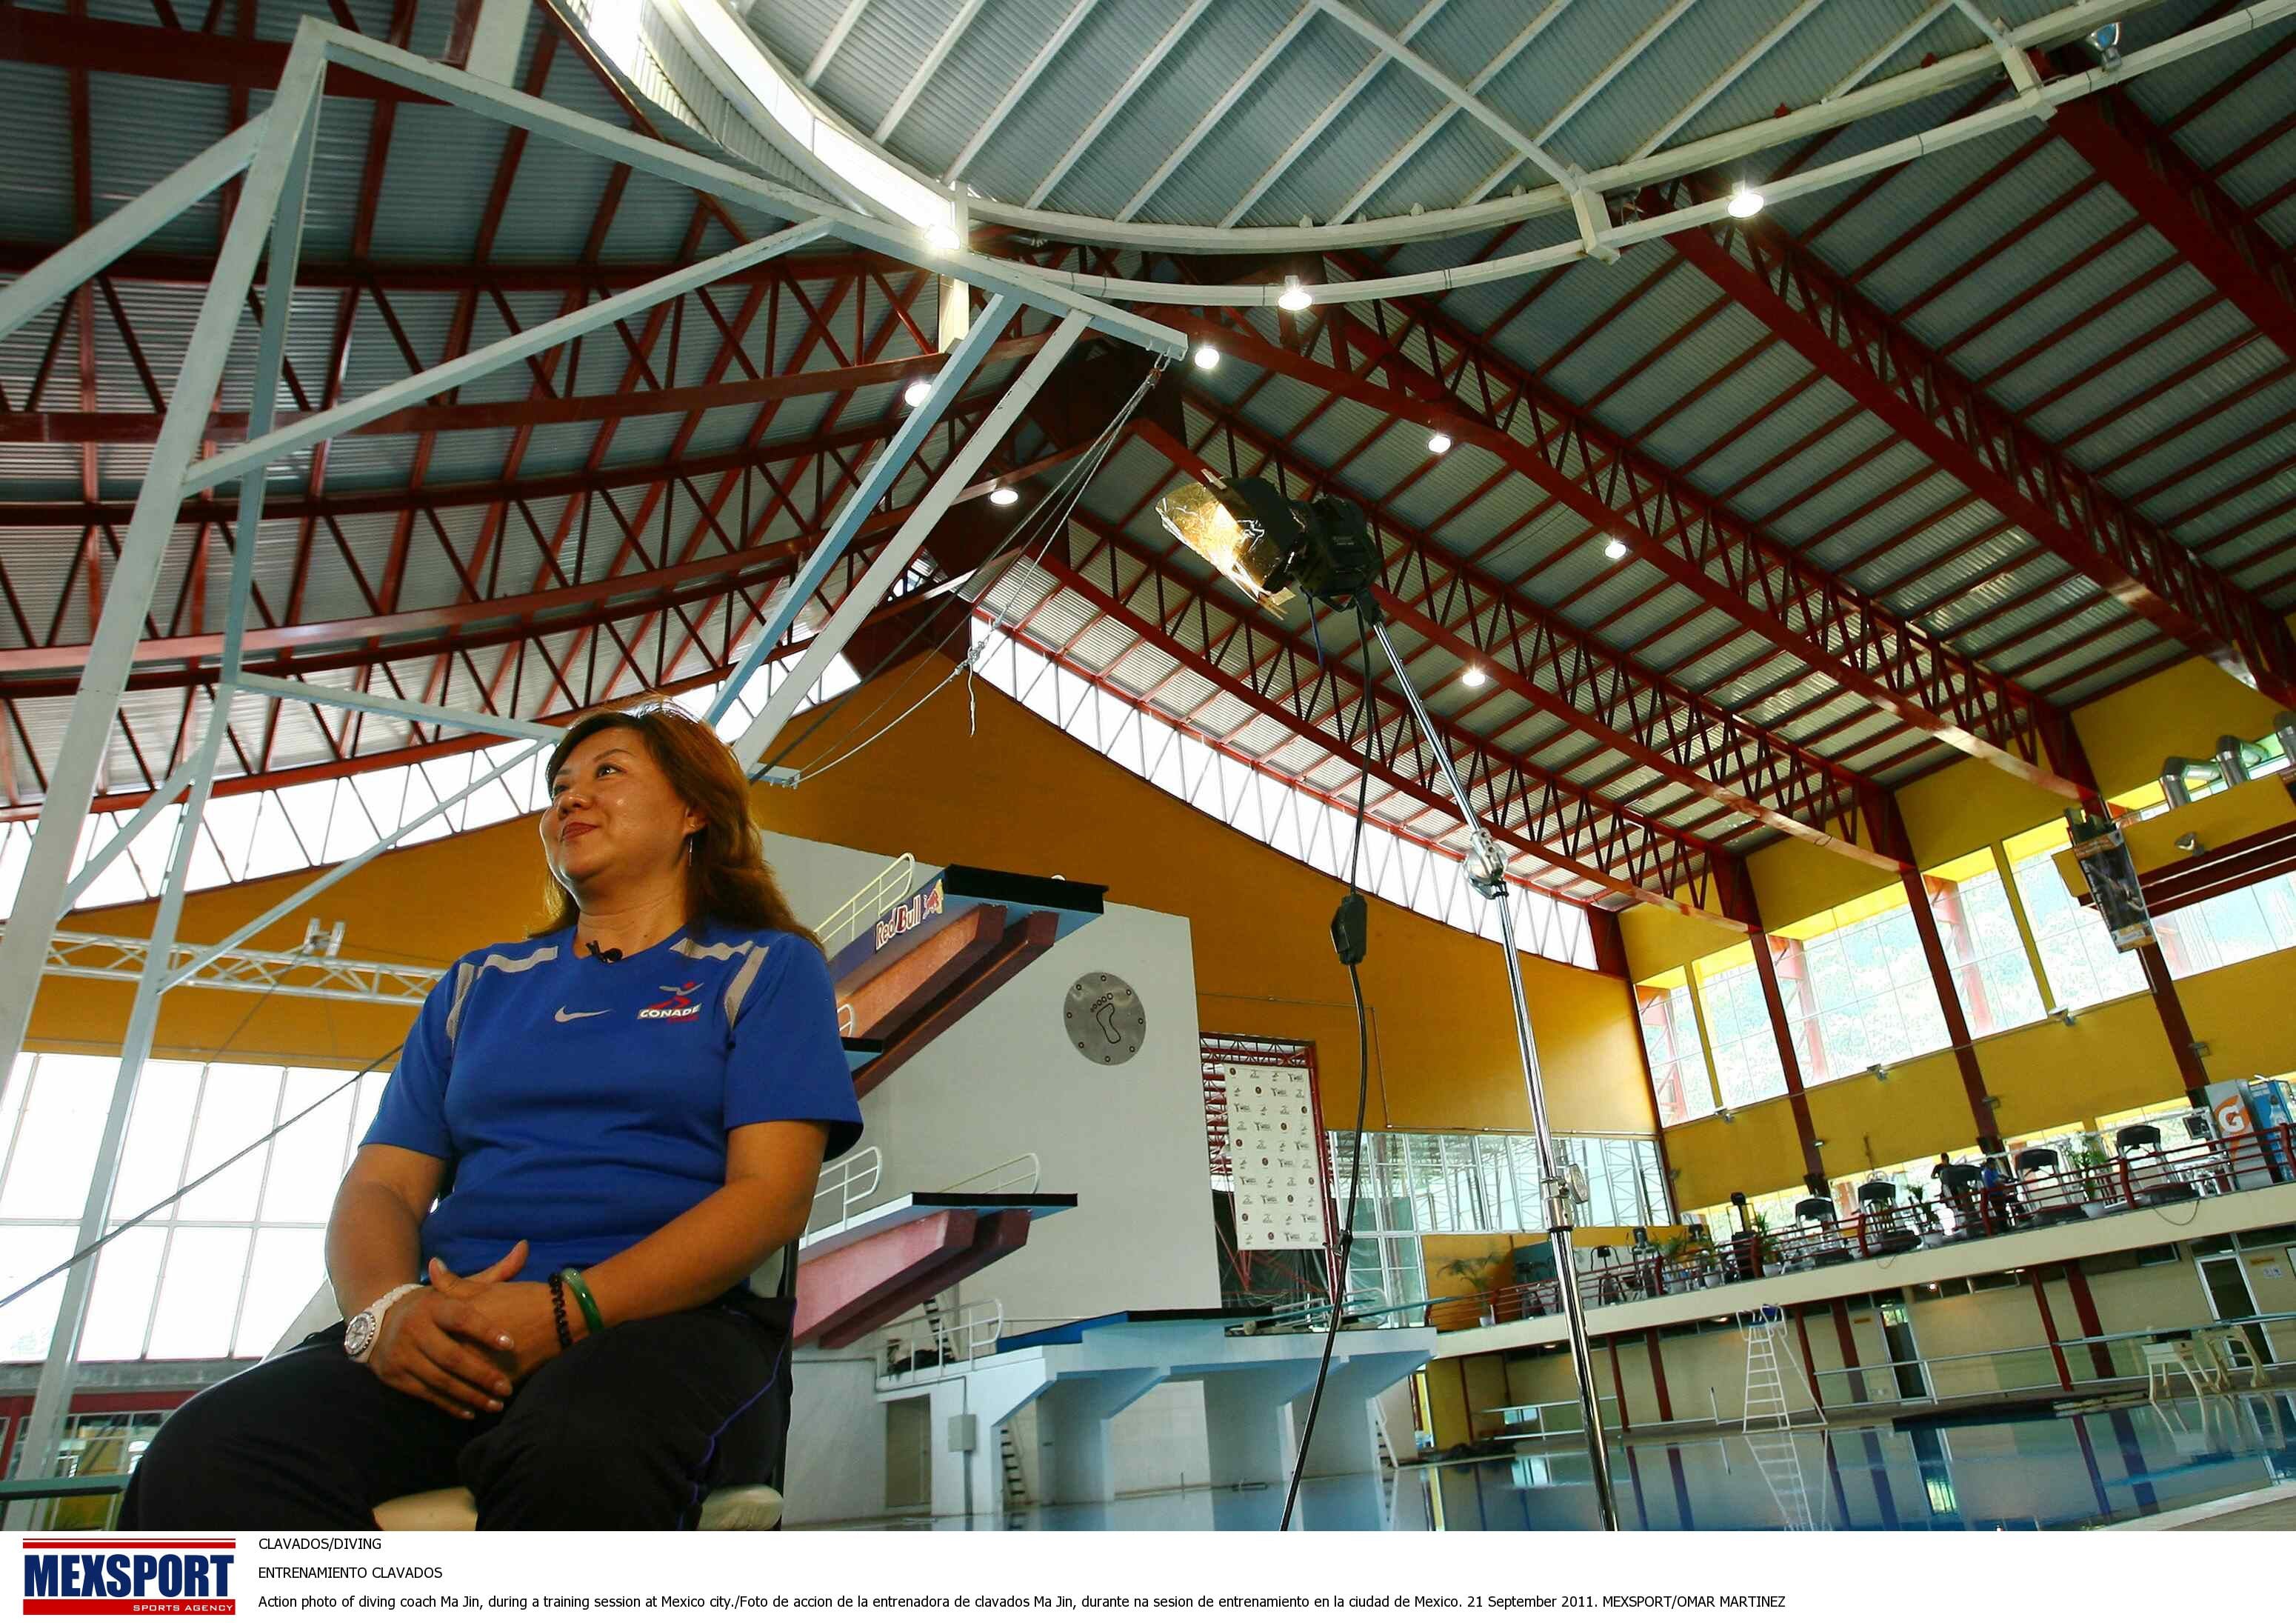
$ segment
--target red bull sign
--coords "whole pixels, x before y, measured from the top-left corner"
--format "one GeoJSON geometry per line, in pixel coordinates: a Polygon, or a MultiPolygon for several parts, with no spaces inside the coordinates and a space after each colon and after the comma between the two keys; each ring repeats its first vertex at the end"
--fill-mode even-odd
{"type": "Polygon", "coordinates": [[[945,909],[945,881],[938,876],[930,886],[893,908],[876,923],[874,930],[874,948],[881,950],[898,938],[920,927],[929,920],[941,915],[945,909]]]}

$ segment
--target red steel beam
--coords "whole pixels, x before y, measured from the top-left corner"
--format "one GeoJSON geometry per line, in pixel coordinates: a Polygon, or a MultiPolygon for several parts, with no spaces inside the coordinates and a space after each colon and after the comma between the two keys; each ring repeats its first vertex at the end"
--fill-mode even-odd
{"type": "MultiPolygon", "coordinates": [[[[1786,833],[1894,871],[1896,865],[1855,843],[1862,781],[1751,725],[1631,660],[1395,517],[1382,504],[1349,492],[1362,504],[1380,539],[1387,565],[1378,600],[1390,619],[1464,660],[1485,665],[1494,683],[1623,756],[1711,800],[1786,833]],[[1684,764],[1695,754],[1710,765],[1710,774],[1684,764]],[[1833,820],[1849,824],[1840,835],[1828,830],[1833,820]]],[[[1203,397],[1191,396],[1191,406],[1228,430],[1232,439],[1283,461],[1315,486],[1339,488],[1336,480],[1294,450],[1281,449],[1258,428],[1203,397]]],[[[1144,424],[1138,436],[1192,476],[1206,469],[1205,462],[1154,424],[1144,424]]]]}
{"type": "MultiPolygon", "coordinates": [[[[1714,607],[1877,707],[1955,747],[2071,799],[2095,791],[2039,761],[2044,740],[2053,746],[2062,718],[2036,696],[1982,668],[1751,526],[1609,430],[1534,385],[1521,369],[1472,336],[1454,329],[1448,336],[1461,364],[1448,407],[1429,406],[1396,389],[1350,381],[1346,392],[1364,405],[1443,431],[1496,458],[1602,529],[1628,539],[1642,560],[1714,607]]],[[[1255,329],[1167,306],[1160,318],[1217,343],[1246,363],[1323,384],[1332,369],[1267,339],[1255,329]]]]}
{"type": "MultiPolygon", "coordinates": [[[[1447,816],[1456,816],[1439,766],[1398,693],[1382,680],[1373,684],[1374,718],[1367,744],[1352,745],[1314,718],[1325,686],[1346,698],[1332,712],[1350,716],[1360,695],[1360,671],[1333,664],[1320,683],[1316,652],[1257,608],[1237,602],[1222,578],[1188,574],[1080,508],[1038,565],[1100,613],[1295,735],[1349,762],[1367,765],[1375,782],[1447,816]],[[1079,547],[1078,529],[1096,538],[1079,547]]],[[[1675,911],[1694,910],[1702,900],[1713,848],[1599,796],[1438,717],[1442,742],[1464,781],[1488,780],[1480,809],[1502,841],[1577,880],[1675,911]],[[1677,892],[1693,897],[1689,910],[1677,892]]]]}
{"type": "MultiPolygon", "coordinates": [[[[1730,221],[1681,232],[1668,240],[1675,249],[1908,443],[2138,615],[2281,702],[2296,704],[2296,639],[2277,614],[2113,495],[2008,410],[1997,405],[1811,252],[1759,222],[1730,221]]],[[[1660,191],[1652,206],[1670,208],[1703,201],[1685,183],[1660,191]]]]}
{"type": "Polygon", "coordinates": [[[2288,357],[2296,357],[2296,270],[2292,270],[2285,248],[2257,224],[2167,132],[2152,123],[2123,92],[2077,99],[2061,107],[2051,127],[2187,262],[2288,357]]]}

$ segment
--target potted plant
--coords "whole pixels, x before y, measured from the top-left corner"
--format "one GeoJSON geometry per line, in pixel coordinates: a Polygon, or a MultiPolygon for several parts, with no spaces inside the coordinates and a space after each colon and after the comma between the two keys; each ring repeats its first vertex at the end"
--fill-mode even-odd
{"type": "Polygon", "coordinates": [[[1496,1287],[1490,1283],[1490,1275],[1513,1255],[1510,1248],[1503,1243],[1480,1255],[1463,1255],[1449,1258],[1436,1270],[1438,1280],[1456,1278],[1464,1285],[1466,1295],[1480,1298],[1479,1321],[1484,1326],[1496,1323],[1496,1306],[1490,1297],[1496,1287]]]}
{"type": "Polygon", "coordinates": [[[1775,1260],[1770,1240],[1771,1225],[1766,1215],[1757,1212],[1751,1214],[1750,1223],[1762,1262],[1761,1274],[1763,1277],[1776,1277],[1785,1271],[1782,1264],[1775,1260]]]}
{"type": "Polygon", "coordinates": [[[2106,1215],[2112,1194],[2112,1180],[2109,1171],[2111,1158],[2098,1146],[2091,1143],[2074,1152],[2070,1159],[2070,1167],[2079,1176],[2081,1191],[2081,1208],[2086,1216],[2095,1217],[2106,1215]]]}

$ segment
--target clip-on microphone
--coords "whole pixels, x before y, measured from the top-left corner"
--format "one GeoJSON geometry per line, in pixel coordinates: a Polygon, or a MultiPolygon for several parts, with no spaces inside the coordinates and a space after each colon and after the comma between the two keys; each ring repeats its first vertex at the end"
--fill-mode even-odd
{"type": "Polygon", "coordinates": [[[621,949],[603,947],[594,939],[587,944],[593,956],[608,964],[618,963],[625,955],[621,949]]]}

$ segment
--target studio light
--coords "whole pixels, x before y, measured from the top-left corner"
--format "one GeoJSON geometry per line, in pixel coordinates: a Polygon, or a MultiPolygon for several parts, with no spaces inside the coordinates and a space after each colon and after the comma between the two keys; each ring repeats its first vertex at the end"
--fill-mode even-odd
{"type": "Polygon", "coordinates": [[[1008,507],[1017,504],[1020,499],[1019,493],[1009,486],[998,486],[990,492],[988,498],[991,504],[1000,507],[1008,507]]]}
{"type": "Polygon", "coordinates": [[[1212,344],[1207,342],[1199,344],[1193,353],[1194,365],[1200,369],[1206,371],[1214,370],[1218,365],[1221,357],[1220,353],[1212,344]]]}
{"type": "Polygon", "coordinates": [[[1278,307],[1287,311],[1297,312],[1311,307],[1312,297],[1296,275],[1287,275],[1284,280],[1283,291],[1277,299],[1278,307]]]}
{"type": "Polygon", "coordinates": [[[1629,550],[1627,543],[1620,537],[1612,537],[1606,539],[1603,550],[1605,557],[1614,561],[1625,558],[1629,550]]]}
{"type": "Polygon", "coordinates": [[[1462,679],[1465,685],[1471,688],[1479,688],[1484,685],[1488,679],[1480,667],[1470,666],[1464,671],[1462,679]]]}
{"type": "Polygon", "coordinates": [[[929,250],[934,253],[943,255],[953,254],[959,250],[961,244],[957,233],[949,225],[939,225],[930,228],[925,235],[929,250]]]}
{"type": "Polygon", "coordinates": [[[1210,483],[1185,483],[1159,499],[1155,511],[1167,531],[1269,609],[1281,607],[1297,590],[1332,606],[1353,607],[1380,576],[1381,554],[1368,534],[1362,512],[1351,504],[1327,496],[1310,503],[1286,498],[1272,483],[1258,478],[1223,481],[1215,477],[1210,483]]]}
{"type": "Polygon", "coordinates": [[[1764,207],[1765,200],[1761,193],[1741,184],[1734,188],[1728,202],[1728,211],[1732,217],[1742,219],[1749,218],[1759,213],[1764,207]]]}
{"type": "Polygon", "coordinates": [[[1439,430],[1431,433],[1427,442],[1427,448],[1431,455],[1441,455],[1453,447],[1453,439],[1447,434],[1439,430]]]}
{"type": "Polygon", "coordinates": [[[922,406],[931,396],[931,383],[929,379],[920,378],[909,383],[903,394],[904,402],[913,409],[922,406]]]}

